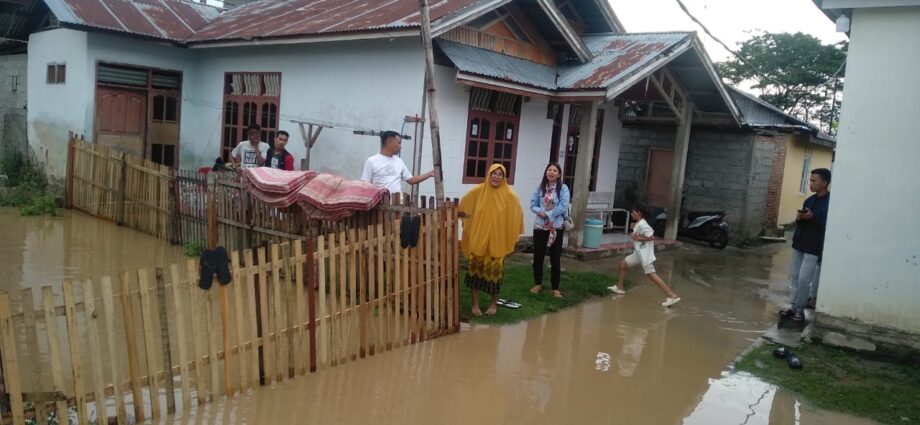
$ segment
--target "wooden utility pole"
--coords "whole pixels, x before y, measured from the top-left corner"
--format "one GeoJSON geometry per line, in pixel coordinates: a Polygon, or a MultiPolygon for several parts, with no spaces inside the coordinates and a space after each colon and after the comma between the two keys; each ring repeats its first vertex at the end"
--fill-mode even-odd
{"type": "Polygon", "coordinates": [[[435,185],[435,191],[437,202],[437,206],[442,206],[445,200],[444,195],[439,126],[435,97],[434,65],[430,18],[428,4],[427,0],[419,0],[419,4],[421,17],[421,33],[426,65],[425,82],[429,115],[432,147],[432,151],[435,185]]]}

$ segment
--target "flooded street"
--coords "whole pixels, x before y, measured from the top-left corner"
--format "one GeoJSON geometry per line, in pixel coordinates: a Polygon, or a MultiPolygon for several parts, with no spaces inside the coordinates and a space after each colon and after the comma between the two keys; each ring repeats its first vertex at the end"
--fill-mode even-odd
{"type": "MultiPolygon", "coordinates": [[[[255,424],[281,423],[362,424],[580,424],[869,424],[873,422],[815,409],[786,392],[750,376],[726,372],[731,362],[772,324],[786,287],[785,279],[788,249],[777,245],[744,251],[730,249],[719,251],[693,246],[659,256],[659,272],[685,300],[672,310],[662,309],[660,292],[646,283],[622,298],[609,297],[522,323],[501,327],[473,326],[460,334],[398,350],[232,398],[172,420],[178,423],[216,423],[255,424]]],[[[612,271],[613,260],[602,264],[567,263],[569,269],[603,266],[612,271]]],[[[641,279],[635,271],[629,278],[641,279]]]]}
{"type": "MultiPolygon", "coordinates": [[[[643,424],[829,424],[838,425],[869,424],[873,422],[815,408],[790,393],[748,375],[728,371],[733,360],[775,322],[775,314],[785,295],[789,248],[781,244],[746,250],[728,249],[721,251],[692,245],[660,254],[657,266],[660,274],[684,300],[671,310],[660,307],[663,296],[634,269],[628,277],[641,284],[624,297],[609,296],[560,312],[509,326],[471,326],[460,333],[378,355],[195,408],[177,417],[165,418],[157,423],[205,424],[276,424],[299,423],[340,424],[643,424]]],[[[83,279],[186,260],[180,247],[69,210],[59,218],[23,218],[14,210],[0,210],[0,225],[5,243],[0,246],[1,288],[16,296],[24,286],[36,287],[66,279],[83,279]]],[[[565,262],[567,270],[594,270],[613,276],[618,258],[591,263],[565,262]]],[[[530,262],[525,255],[512,261],[530,262]]]]}
{"type": "Polygon", "coordinates": [[[0,246],[0,289],[9,292],[14,303],[18,302],[20,290],[27,287],[33,288],[36,294],[40,293],[41,286],[73,279],[97,278],[106,275],[116,275],[123,271],[163,265],[186,260],[181,247],[171,245],[154,237],[89,216],[73,210],[60,210],[61,217],[22,217],[15,208],[0,208],[0,232],[3,242],[0,246]]]}

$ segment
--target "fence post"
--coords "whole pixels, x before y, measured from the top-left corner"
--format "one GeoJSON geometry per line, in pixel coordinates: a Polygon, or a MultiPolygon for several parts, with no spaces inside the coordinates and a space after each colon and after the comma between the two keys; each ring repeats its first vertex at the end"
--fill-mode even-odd
{"type": "Polygon", "coordinates": [[[6,292],[0,292],[0,334],[2,334],[2,341],[0,341],[2,352],[2,363],[5,374],[4,379],[10,400],[10,404],[13,422],[15,424],[25,423],[23,399],[16,348],[16,341],[9,297],[6,292]]]}
{"type": "Polygon", "coordinates": [[[74,156],[75,152],[74,145],[75,141],[73,132],[69,132],[66,169],[66,179],[65,186],[66,184],[65,197],[65,207],[69,209],[73,207],[74,175],[74,156]]]}
{"type": "MultiPolygon", "coordinates": [[[[305,247],[306,249],[306,269],[307,281],[309,324],[309,335],[310,347],[309,351],[310,365],[310,373],[317,371],[316,327],[316,322],[317,318],[316,311],[316,280],[314,260],[314,244],[312,224],[308,222],[307,226],[305,247]]],[[[303,285],[304,282],[297,281],[297,285],[303,285]]],[[[321,257],[318,261],[325,261],[321,257]]],[[[300,261],[300,257],[296,260],[300,261]]]]}
{"type": "Polygon", "coordinates": [[[125,219],[126,197],[126,166],[127,160],[124,153],[120,153],[119,157],[120,159],[120,173],[118,189],[119,188],[118,194],[119,198],[117,209],[116,224],[120,226],[124,225],[125,219]]]}

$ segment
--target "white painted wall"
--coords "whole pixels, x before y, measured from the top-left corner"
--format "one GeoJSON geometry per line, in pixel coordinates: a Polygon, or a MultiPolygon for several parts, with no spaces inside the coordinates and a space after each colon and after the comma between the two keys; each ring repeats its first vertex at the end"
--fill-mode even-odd
{"type": "Polygon", "coordinates": [[[50,177],[62,180],[66,171],[67,139],[69,130],[86,134],[87,129],[84,111],[91,107],[93,101],[87,97],[86,85],[89,80],[87,50],[87,33],[66,29],[56,29],[32,34],[29,39],[28,58],[28,135],[30,146],[34,155],[45,163],[50,177]],[[46,71],[48,63],[66,63],[66,84],[47,84],[46,71]]]}
{"type": "MultiPolygon", "coordinates": [[[[466,144],[466,130],[469,102],[469,88],[456,83],[454,69],[438,66],[436,72],[438,106],[446,196],[460,198],[475,185],[461,184],[466,144]]],[[[546,118],[548,101],[532,98],[522,106],[517,152],[516,171],[514,189],[521,201],[525,214],[525,234],[531,234],[535,216],[530,211],[530,197],[542,179],[542,174],[550,158],[552,127],[552,120],[546,118]]],[[[621,126],[616,108],[612,105],[604,105],[606,115],[598,176],[598,192],[613,192],[616,180],[616,173],[621,135],[621,126]]],[[[431,158],[430,133],[426,131],[423,152],[423,171],[430,170],[431,158]]],[[[434,181],[430,180],[422,184],[421,193],[427,196],[434,196],[434,181]]],[[[404,156],[408,163],[411,156],[411,146],[404,143],[404,156]]],[[[568,108],[563,116],[568,118],[568,108]]],[[[563,128],[568,128],[564,119],[563,128]]]]}
{"type": "Polygon", "coordinates": [[[841,121],[839,131],[824,261],[819,297],[819,312],[913,332],[920,332],[920,222],[916,219],[920,206],[920,194],[912,185],[920,156],[916,127],[916,114],[920,109],[920,81],[915,76],[920,64],[920,49],[905,47],[905,40],[920,40],[920,7],[854,10],[841,121]]]}
{"type": "MultiPolygon", "coordinates": [[[[262,46],[190,50],[200,56],[200,66],[192,84],[193,114],[190,118],[196,124],[183,126],[182,168],[210,166],[220,153],[222,100],[224,72],[281,72],[281,128],[291,134],[287,149],[296,156],[295,164],[297,168],[306,151],[297,125],[286,119],[317,120],[362,128],[401,130],[404,116],[420,113],[424,69],[421,49],[416,40],[396,39],[298,45],[262,46]]],[[[311,154],[311,168],[359,179],[365,159],[379,151],[379,137],[354,135],[351,128],[328,128],[323,130],[311,154]]],[[[409,166],[411,156],[411,144],[405,144],[403,156],[409,166]]],[[[407,125],[406,132],[411,135],[412,128],[407,125]]]]}

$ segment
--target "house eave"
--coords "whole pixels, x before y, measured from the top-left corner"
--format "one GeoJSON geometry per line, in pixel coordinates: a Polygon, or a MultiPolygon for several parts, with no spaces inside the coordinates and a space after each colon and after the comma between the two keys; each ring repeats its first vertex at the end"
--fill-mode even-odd
{"type": "Polygon", "coordinates": [[[282,45],[301,44],[309,44],[329,42],[386,39],[416,36],[419,36],[419,30],[415,29],[403,30],[363,32],[311,35],[307,35],[300,37],[266,38],[260,38],[249,40],[205,41],[195,41],[188,44],[188,48],[195,49],[231,47],[256,46],[282,45]]]}
{"type": "Polygon", "coordinates": [[[605,101],[605,91],[597,90],[576,91],[572,90],[564,91],[557,91],[520,84],[458,71],[455,78],[457,83],[461,84],[510,92],[516,94],[531,96],[558,101],[589,101],[594,100],[601,101],[605,101]]]}

